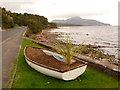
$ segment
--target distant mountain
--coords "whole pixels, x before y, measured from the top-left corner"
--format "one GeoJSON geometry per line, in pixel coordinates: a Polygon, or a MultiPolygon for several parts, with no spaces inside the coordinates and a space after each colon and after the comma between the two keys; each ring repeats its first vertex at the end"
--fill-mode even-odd
{"type": "Polygon", "coordinates": [[[58,26],[100,26],[105,25],[109,25],[111,24],[107,24],[94,20],[87,19],[83,19],[79,17],[71,17],[71,18],[64,20],[53,20],[52,22],[56,23],[58,26]]]}

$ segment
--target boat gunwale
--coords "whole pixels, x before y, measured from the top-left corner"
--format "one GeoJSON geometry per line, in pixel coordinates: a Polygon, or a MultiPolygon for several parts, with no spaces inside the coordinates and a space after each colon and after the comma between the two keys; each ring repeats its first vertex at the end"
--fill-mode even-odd
{"type": "Polygon", "coordinates": [[[26,59],[32,63],[45,68],[59,72],[64,73],[64,72],[68,72],[68,71],[76,69],[80,67],[82,67],[88,64],[86,63],[88,62],[76,60],[77,61],[82,62],[84,64],[79,66],[78,66],[74,68],[67,70],[59,70],[55,68],[44,65],[36,62],[27,57],[25,52],[28,47],[36,48],[39,49],[43,49],[41,48],[29,46],[26,46],[24,49],[24,53],[25,59],[26,59]]]}

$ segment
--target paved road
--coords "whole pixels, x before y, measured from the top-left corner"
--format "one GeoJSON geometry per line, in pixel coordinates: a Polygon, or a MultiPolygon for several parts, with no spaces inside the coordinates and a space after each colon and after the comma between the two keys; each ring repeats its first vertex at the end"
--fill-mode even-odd
{"type": "Polygon", "coordinates": [[[9,80],[10,75],[10,71],[13,65],[13,63],[16,59],[19,51],[20,43],[21,45],[22,36],[26,29],[26,27],[17,27],[13,29],[8,31],[3,31],[2,34],[2,42],[0,44],[2,44],[2,87],[4,88],[8,82],[9,80]]]}

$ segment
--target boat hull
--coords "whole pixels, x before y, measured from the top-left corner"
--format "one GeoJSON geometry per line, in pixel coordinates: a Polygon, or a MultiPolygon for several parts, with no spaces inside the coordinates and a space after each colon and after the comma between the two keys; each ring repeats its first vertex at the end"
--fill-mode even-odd
{"type": "Polygon", "coordinates": [[[39,72],[44,74],[50,76],[60,79],[65,80],[65,81],[72,80],[76,79],[76,78],[84,73],[86,69],[87,65],[87,64],[83,66],[81,66],[77,68],[64,72],[61,72],[51,69],[45,67],[37,64],[33,62],[32,63],[28,57],[26,57],[25,52],[24,50],[25,59],[29,66],[31,66],[31,67],[39,72]]]}

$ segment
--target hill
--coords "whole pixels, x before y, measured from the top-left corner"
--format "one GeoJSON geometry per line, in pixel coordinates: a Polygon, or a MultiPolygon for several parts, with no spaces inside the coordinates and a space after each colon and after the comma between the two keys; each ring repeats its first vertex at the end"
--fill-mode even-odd
{"type": "Polygon", "coordinates": [[[65,20],[53,20],[52,22],[57,24],[59,26],[100,26],[105,25],[109,25],[111,24],[106,24],[95,20],[87,19],[83,19],[79,17],[73,17],[69,18],[65,20]]]}

